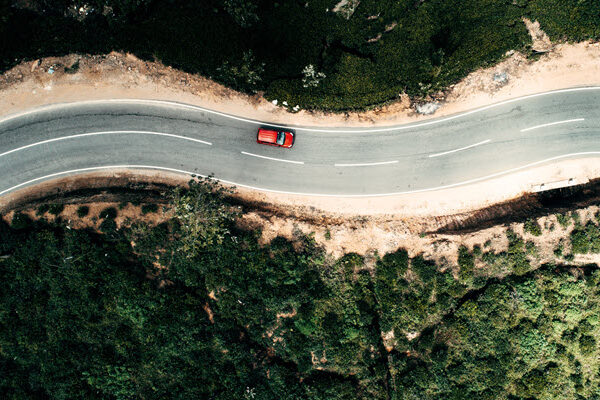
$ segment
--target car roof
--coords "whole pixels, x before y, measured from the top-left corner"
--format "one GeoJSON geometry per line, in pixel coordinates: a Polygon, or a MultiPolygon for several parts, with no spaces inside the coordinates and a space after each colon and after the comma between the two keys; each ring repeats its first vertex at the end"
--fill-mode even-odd
{"type": "Polygon", "coordinates": [[[258,140],[264,142],[275,143],[277,139],[278,132],[274,130],[261,128],[258,133],[258,140]]]}

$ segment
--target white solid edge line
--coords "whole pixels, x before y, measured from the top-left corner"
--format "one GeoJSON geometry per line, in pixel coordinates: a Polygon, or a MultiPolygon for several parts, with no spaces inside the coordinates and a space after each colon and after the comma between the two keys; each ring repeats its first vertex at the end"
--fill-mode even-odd
{"type": "Polygon", "coordinates": [[[491,140],[492,139],[487,139],[487,140],[477,143],[471,145],[456,149],[440,153],[432,154],[428,156],[430,158],[437,157],[468,149],[485,144],[490,142],[491,140]]]}
{"type": "MultiPolygon", "coordinates": [[[[461,186],[486,180],[522,170],[541,164],[560,159],[579,156],[600,156],[600,151],[595,151],[591,152],[586,152],[566,154],[542,160],[521,166],[485,176],[452,184],[429,188],[409,191],[375,194],[344,195],[305,193],[297,192],[281,191],[256,187],[237,183],[213,177],[216,180],[222,183],[249,189],[267,192],[292,195],[311,196],[341,198],[357,198],[380,197],[418,193],[440,190],[461,186]]],[[[80,172],[109,169],[143,169],[160,170],[204,177],[208,176],[193,172],[165,167],[141,165],[114,165],[112,166],[104,166],[84,168],[55,173],[33,179],[14,186],[10,188],[0,191],[1,196],[20,187],[39,181],[57,176],[70,174],[80,172]]]]}
{"type": "Polygon", "coordinates": [[[398,159],[393,161],[377,162],[373,163],[353,164],[334,164],[335,167],[355,167],[370,166],[385,165],[398,163],[398,159]]]}
{"type": "Polygon", "coordinates": [[[207,145],[212,145],[212,143],[201,140],[178,135],[165,133],[146,131],[105,131],[101,132],[93,132],[89,133],[79,134],[56,138],[46,140],[34,143],[1,153],[0,152],[0,157],[19,151],[36,146],[53,142],[84,137],[91,136],[114,134],[137,134],[154,135],[172,137],[179,139],[187,140],[196,142],[201,143],[207,145]]]}
{"type": "Polygon", "coordinates": [[[524,132],[529,131],[540,128],[556,125],[569,123],[574,122],[578,122],[586,120],[583,118],[576,118],[578,119],[573,119],[560,121],[549,123],[544,124],[528,128],[523,129],[519,132],[524,132]]]}
{"type": "Polygon", "coordinates": [[[241,151],[241,154],[245,154],[246,155],[255,157],[260,158],[276,161],[289,163],[298,164],[304,164],[304,162],[300,161],[294,161],[282,159],[275,158],[264,156],[246,152],[245,151],[241,151]]]}
{"type": "Polygon", "coordinates": [[[339,129],[304,128],[298,126],[277,124],[245,118],[235,116],[202,107],[171,101],[161,100],[119,99],[94,100],[66,103],[59,103],[50,105],[42,106],[36,109],[10,115],[4,118],[0,119],[0,124],[10,120],[28,115],[34,113],[46,111],[56,108],[78,105],[116,102],[127,103],[136,103],[159,104],[168,105],[174,107],[187,108],[225,117],[235,120],[260,125],[266,125],[279,128],[291,128],[302,131],[325,133],[355,133],[386,132],[404,130],[437,124],[463,117],[476,113],[507,104],[533,98],[562,93],[595,90],[600,90],[600,86],[592,86],[590,87],[583,87],[563,89],[552,91],[533,94],[507,100],[448,117],[433,120],[420,123],[382,128],[360,129],[347,130],[339,129]]]}

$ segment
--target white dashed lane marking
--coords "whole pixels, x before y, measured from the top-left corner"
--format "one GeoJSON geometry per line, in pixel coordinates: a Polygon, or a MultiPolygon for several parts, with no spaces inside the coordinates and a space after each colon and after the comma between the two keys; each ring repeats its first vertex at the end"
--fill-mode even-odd
{"type": "Polygon", "coordinates": [[[290,163],[297,164],[304,164],[304,162],[300,161],[296,161],[281,159],[264,156],[246,152],[242,150],[241,154],[264,159],[275,161],[290,163]]]}
{"type": "Polygon", "coordinates": [[[370,166],[385,165],[394,164],[398,163],[398,159],[393,161],[387,161],[381,162],[367,163],[347,164],[341,164],[337,163],[335,165],[334,163],[335,167],[357,167],[370,166]]]}
{"type": "Polygon", "coordinates": [[[460,148],[444,152],[429,155],[430,158],[435,157],[437,157],[457,152],[472,148],[478,146],[488,143],[492,140],[489,139],[484,141],[467,146],[460,148]]]}
{"type": "Polygon", "coordinates": [[[540,128],[552,126],[562,124],[584,121],[586,119],[582,118],[577,118],[579,119],[573,119],[560,121],[549,123],[544,124],[536,126],[523,129],[519,132],[525,132],[533,130],[540,128]]]}

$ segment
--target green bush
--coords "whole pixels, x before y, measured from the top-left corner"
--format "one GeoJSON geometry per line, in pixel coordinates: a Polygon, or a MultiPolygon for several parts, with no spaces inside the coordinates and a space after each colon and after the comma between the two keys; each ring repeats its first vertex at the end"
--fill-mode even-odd
{"type": "Polygon", "coordinates": [[[158,206],[155,204],[144,204],[143,206],[142,204],[141,211],[143,215],[145,215],[149,213],[156,213],[158,210],[158,206]]]}
{"type": "Polygon", "coordinates": [[[89,213],[89,207],[87,206],[79,206],[77,209],[77,214],[79,218],[82,218],[88,215],[89,213]]]}
{"type": "Polygon", "coordinates": [[[38,207],[36,213],[37,216],[42,216],[49,211],[50,207],[51,206],[47,204],[43,204],[39,206],[38,207]]]}
{"type": "Polygon", "coordinates": [[[556,216],[558,222],[563,228],[567,228],[570,225],[571,219],[568,214],[563,214],[558,213],[556,216]]]}
{"type": "Polygon", "coordinates": [[[528,219],[524,224],[524,231],[531,234],[535,236],[541,236],[542,232],[542,231],[541,227],[536,219],[528,219]]]}
{"type": "Polygon", "coordinates": [[[99,226],[99,230],[104,233],[111,233],[117,230],[117,226],[115,221],[114,220],[114,219],[107,218],[103,220],[99,226]]]}
{"type": "Polygon", "coordinates": [[[556,247],[553,252],[556,257],[562,257],[563,255],[564,247],[563,243],[559,243],[556,247]]]}
{"type": "Polygon", "coordinates": [[[99,213],[99,218],[102,219],[114,219],[116,218],[118,213],[116,209],[113,207],[107,207],[99,213]]]}
{"type": "Polygon", "coordinates": [[[460,268],[459,275],[459,279],[464,282],[468,282],[473,279],[474,265],[474,257],[465,246],[460,246],[459,250],[458,259],[458,264],[460,268]]]}
{"type": "Polygon", "coordinates": [[[53,215],[57,216],[63,212],[64,208],[64,204],[50,204],[49,207],[48,212],[53,215]]]}
{"type": "Polygon", "coordinates": [[[11,221],[11,228],[19,230],[26,229],[32,226],[33,222],[29,216],[25,214],[18,212],[13,215],[13,217],[11,221]]]}
{"type": "Polygon", "coordinates": [[[592,222],[588,222],[584,227],[581,227],[572,231],[570,236],[571,242],[572,252],[576,254],[595,253],[600,253],[600,230],[598,226],[592,222]]]}

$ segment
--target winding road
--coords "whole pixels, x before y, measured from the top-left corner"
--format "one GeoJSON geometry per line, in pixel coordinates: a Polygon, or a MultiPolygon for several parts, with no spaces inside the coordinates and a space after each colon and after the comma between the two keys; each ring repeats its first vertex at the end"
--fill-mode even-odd
{"type": "Polygon", "coordinates": [[[600,156],[600,86],[562,90],[518,98],[467,112],[414,124],[377,128],[326,128],[291,126],[296,132],[296,142],[291,150],[260,145],[255,142],[257,128],[262,125],[277,126],[184,104],[152,100],[107,100],[52,105],[0,118],[0,195],[53,178],[111,168],[147,168],[201,175],[211,175],[225,182],[267,191],[328,196],[381,196],[445,188],[474,182],[561,159],[600,156]]]}

